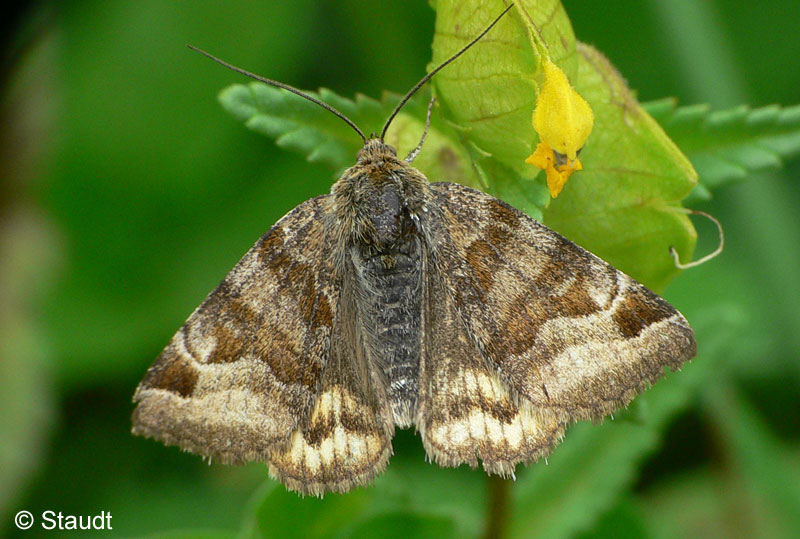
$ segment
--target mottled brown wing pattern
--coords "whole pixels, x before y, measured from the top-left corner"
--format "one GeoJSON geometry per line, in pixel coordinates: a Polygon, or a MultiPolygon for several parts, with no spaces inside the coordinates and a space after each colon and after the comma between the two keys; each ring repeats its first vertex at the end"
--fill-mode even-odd
{"type": "Polygon", "coordinates": [[[457,310],[453,296],[447,289],[440,274],[428,270],[424,298],[420,377],[420,392],[416,421],[426,452],[432,460],[443,466],[457,466],[464,463],[476,468],[479,460],[487,472],[511,477],[518,462],[529,462],[548,453],[563,434],[567,422],[564,414],[549,408],[542,408],[523,398],[501,378],[496,367],[487,361],[470,335],[457,310]]]}
{"type": "Polygon", "coordinates": [[[300,205],[285,216],[262,237],[188,319],[149,369],[134,395],[133,432],[203,455],[233,463],[267,459],[275,446],[285,445],[294,430],[309,412],[318,392],[324,368],[329,358],[331,331],[339,295],[326,238],[325,222],[330,197],[322,196],[300,205]]]}
{"type": "Polygon", "coordinates": [[[633,396],[662,376],[665,365],[675,369],[697,353],[693,332],[684,317],[665,301],[628,276],[510,206],[486,194],[455,184],[430,184],[444,225],[434,232],[438,269],[470,336],[509,386],[538,409],[547,409],[575,421],[588,418],[599,419],[629,402],[633,396]]]}
{"type": "Polygon", "coordinates": [[[391,440],[394,433],[394,425],[388,399],[386,382],[370,364],[362,346],[361,323],[356,319],[352,275],[343,277],[340,303],[333,329],[330,358],[326,366],[318,397],[308,418],[293,432],[288,444],[274,451],[270,458],[270,474],[291,489],[305,494],[320,495],[327,491],[345,492],[354,486],[371,482],[373,478],[384,470],[392,453],[391,440]]]}

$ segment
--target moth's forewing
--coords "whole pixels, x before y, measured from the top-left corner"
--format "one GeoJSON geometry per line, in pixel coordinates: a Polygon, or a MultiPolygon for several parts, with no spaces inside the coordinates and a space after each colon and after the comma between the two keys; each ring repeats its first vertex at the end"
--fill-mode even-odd
{"type": "Polygon", "coordinates": [[[323,219],[330,197],[325,196],[310,200],[291,211],[263,236],[187,320],[147,372],[134,395],[133,432],[217,460],[234,463],[267,459],[275,446],[285,445],[314,402],[323,370],[328,360],[332,326],[340,293],[331,280],[332,268],[326,267],[327,249],[323,219]]]}
{"type": "Polygon", "coordinates": [[[446,233],[439,240],[437,269],[461,319],[485,358],[520,396],[538,408],[566,414],[569,420],[597,419],[627,404],[633,396],[664,375],[664,366],[675,369],[697,353],[693,331],[684,317],[672,306],[638,282],[519,211],[486,194],[457,184],[441,183],[431,185],[446,233]]]}

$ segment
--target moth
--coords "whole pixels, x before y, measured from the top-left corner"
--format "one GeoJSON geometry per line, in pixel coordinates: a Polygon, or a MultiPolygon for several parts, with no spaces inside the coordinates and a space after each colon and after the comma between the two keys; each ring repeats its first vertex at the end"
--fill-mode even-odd
{"type": "MultiPolygon", "coordinates": [[[[337,110],[365,141],[353,165],[333,185],[330,193],[304,202],[279,220],[250,250],[184,323],[144,376],[134,395],[133,432],[225,463],[268,462],[270,475],[295,492],[314,495],[343,491],[370,482],[388,466],[395,428],[416,427],[429,458],[442,466],[480,465],[490,474],[512,475],[516,466],[549,454],[570,423],[587,419],[597,420],[627,404],[635,395],[662,376],[665,365],[675,369],[697,353],[692,328],[676,309],[632,278],[519,211],[488,194],[454,183],[433,183],[409,164],[422,144],[404,160],[383,139],[396,112],[421,85],[490,30],[492,26],[424,78],[403,99],[387,121],[380,137],[367,137],[337,110]]],[[[248,73],[214,58],[228,67],[318,102],[294,88],[248,73]]]]}

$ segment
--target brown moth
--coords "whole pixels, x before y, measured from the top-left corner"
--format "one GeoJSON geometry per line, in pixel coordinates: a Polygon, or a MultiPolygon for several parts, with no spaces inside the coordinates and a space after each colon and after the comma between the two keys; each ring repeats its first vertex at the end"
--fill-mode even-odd
{"type": "MultiPolygon", "coordinates": [[[[528,463],[550,453],[570,423],[586,419],[597,420],[627,404],[635,395],[662,376],[665,365],[675,369],[697,353],[692,328],[674,307],[633,279],[524,214],[490,195],[454,183],[431,183],[409,163],[420,147],[403,161],[383,139],[391,119],[417,88],[481,37],[430,73],[405,97],[385,125],[381,137],[367,138],[348,120],[365,141],[356,161],[332,187],[331,193],[306,201],[278,221],[254,246],[185,322],[145,375],[134,396],[133,432],[227,463],[267,461],[271,475],[296,492],[318,495],[367,483],[384,470],[392,453],[394,428],[416,427],[429,457],[442,466],[481,465],[488,473],[510,476],[518,463],[528,463]]],[[[278,82],[258,79],[316,100],[278,82]]]]}

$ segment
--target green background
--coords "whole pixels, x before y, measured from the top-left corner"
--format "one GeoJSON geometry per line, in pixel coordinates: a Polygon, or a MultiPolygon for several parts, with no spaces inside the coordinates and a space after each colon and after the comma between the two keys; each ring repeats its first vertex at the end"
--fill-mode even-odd
{"type": "MultiPolygon", "coordinates": [[[[384,89],[402,93],[421,77],[430,58],[434,13],[425,2],[301,1],[293,2],[42,2],[28,7],[8,40],[3,73],[0,195],[0,534],[18,535],[12,518],[19,509],[89,515],[110,510],[115,533],[125,536],[184,529],[368,536],[393,530],[411,534],[482,534],[487,483],[482,472],[438,469],[423,462],[421,443],[412,432],[399,432],[389,470],[376,486],[347,496],[302,501],[267,482],[265,465],[226,468],[130,435],[131,396],[139,379],[177,327],[262,233],[287,210],[330,187],[332,172],[279,149],[226,114],[215,99],[220,89],[242,79],[183,47],[189,42],[248,69],[302,88],[328,87],[347,97],[359,92],[378,98],[384,89]],[[374,492],[395,500],[381,507],[374,492]]],[[[723,221],[727,250],[712,262],[684,273],[667,288],[666,297],[693,322],[699,341],[698,359],[642,397],[616,421],[575,427],[549,460],[521,469],[512,489],[508,530],[511,535],[668,537],[676,534],[714,536],[800,536],[800,191],[797,160],[780,172],[759,175],[715,191],[713,200],[697,206],[723,221]]],[[[578,38],[604,51],[643,101],[674,95],[682,104],[709,103],[715,108],[800,103],[799,4],[770,0],[760,2],[661,0],[634,2],[565,1],[578,38]]],[[[715,248],[716,231],[699,220],[699,254],[715,248]]]]}

